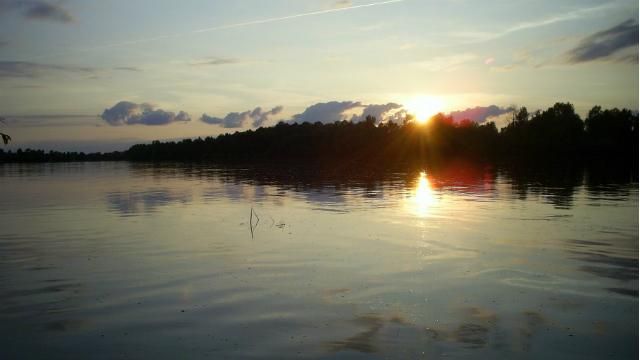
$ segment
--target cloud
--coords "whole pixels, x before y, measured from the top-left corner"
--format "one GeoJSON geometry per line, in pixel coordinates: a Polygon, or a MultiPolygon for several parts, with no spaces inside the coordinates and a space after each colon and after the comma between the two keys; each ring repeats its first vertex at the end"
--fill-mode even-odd
{"type": "Polygon", "coordinates": [[[58,4],[52,4],[40,1],[36,2],[33,2],[28,6],[24,12],[24,16],[29,19],[46,20],[57,21],[61,22],[66,23],[72,22],[74,19],[69,12],[58,4]]]}
{"type": "Polygon", "coordinates": [[[141,69],[137,67],[127,66],[122,66],[118,67],[114,67],[113,70],[122,71],[136,72],[140,72],[142,71],[141,69]]]}
{"type": "Polygon", "coordinates": [[[47,64],[23,61],[0,61],[0,78],[37,78],[58,73],[65,73],[86,75],[96,79],[99,73],[110,70],[119,71],[139,72],[143,70],[137,67],[127,66],[100,69],[94,67],[70,65],[47,64]]]}
{"type": "Polygon", "coordinates": [[[294,115],[290,121],[292,123],[305,123],[303,122],[314,123],[318,122],[325,123],[332,123],[338,121],[347,120],[351,117],[346,112],[363,106],[361,102],[345,101],[341,102],[333,101],[332,102],[318,103],[308,107],[303,113],[294,115]]]}
{"type": "Polygon", "coordinates": [[[8,116],[4,119],[6,124],[13,127],[27,128],[50,127],[94,127],[97,122],[95,115],[65,114],[58,114],[54,115],[50,114],[42,114],[40,115],[16,115],[8,116]]]}
{"type": "Polygon", "coordinates": [[[156,109],[153,105],[146,103],[137,104],[132,102],[125,101],[121,101],[109,109],[105,109],[101,116],[102,119],[112,126],[129,125],[134,125],[138,124],[145,125],[165,125],[176,122],[187,122],[191,120],[190,116],[186,112],[181,111],[177,114],[160,109],[156,109]]]}
{"type": "Polygon", "coordinates": [[[550,16],[529,21],[517,23],[511,26],[495,32],[485,32],[478,30],[457,32],[452,35],[461,38],[466,39],[465,43],[478,43],[497,39],[520,31],[534,29],[568,21],[581,19],[589,16],[592,14],[600,14],[604,11],[617,6],[614,1],[606,4],[590,7],[577,9],[564,13],[558,14],[554,14],[550,16]]]}
{"type": "Polygon", "coordinates": [[[352,117],[351,121],[357,122],[365,120],[367,116],[371,116],[375,117],[378,123],[390,121],[395,122],[402,122],[406,116],[407,112],[402,105],[395,103],[390,103],[386,104],[374,104],[365,106],[362,112],[362,115],[352,117]]]}
{"type": "Polygon", "coordinates": [[[0,48],[3,47],[7,46],[9,43],[8,41],[0,39],[0,48]]]}
{"type": "Polygon", "coordinates": [[[51,3],[47,1],[37,0],[27,0],[23,1],[17,0],[0,0],[0,13],[11,11],[20,11],[24,18],[32,20],[44,20],[65,23],[70,23],[74,21],[74,17],[63,7],[58,3],[51,3]]]}
{"type": "Polygon", "coordinates": [[[97,70],[91,67],[87,67],[64,65],[47,64],[19,61],[0,61],[0,78],[35,78],[51,72],[67,72],[76,73],[93,74],[97,70]]]}
{"type": "Polygon", "coordinates": [[[617,58],[612,56],[621,50],[636,46],[638,45],[638,22],[633,19],[629,19],[613,27],[593,34],[581,40],[578,45],[567,53],[567,61],[573,64],[598,60],[611,60],[621,62],[632,62],[637,63],[637,49],[634,56],[626,55],[617,58]]]}
{"type": "Polygon", "coordinates": [[[459,111],[454,111],[448,114],[456,121],[469,120],[479,123],[483,123],[489,119],[512,112],[515,109],[512,107],[500,107],[496,105],[489,105],[491,106],[469,108],[465,110],[459,111]]]}
{"type": "MultiPolygon", "coordinates": [[[[334,7],[327,9],[283,16],[250,21],[241,22],[223,25],[218,25],[186,32],[161,35],[124,41],[116,43],[102,45],[91,47],[92,50],[125,46],[131,46],[143,43],[155,41],[162,39],[172,38],[209,32],[221,31],[225,30],[285,21],[306,17],[323,15],[333,13],[348,11],[353,11],[359,9],[397,4],[404,2],[406,0],[387,0],[382,1],[350,6],[334,7]]],[[[0,0],[0,5],[5,1],[12,1],[10,0],[0,0]]]]}
{"type": "Polygon", "coordinates": [[[233,64],[237,64],[241,62],[239,59],[231,58],[212,57],[198,62],[196,62],[191,64],[191,65],[198,66],[202,66],[211,65],[216,66],[233,64]]]}
{"type": "Polygon", "coordinates": [[[624,55],[622,55],[616,58],[616,62],[627,63],[633,63],[637,64],[639,61],[639,55],[637,51],[636,52],[624,55]]]}
{"type": "Polygon", "coordinates": [[[203,114],[200,119],[203,122],[213,125],[221,125],[225,128],[243,128],[247,122],[251,120],[253,128],[262,126],[272,118],[282,112],[283,108],[282,106],[278,106],[268,111],[263,111],[261,107],[258,107],[253,110],[246,111],[241,113],[235,112],[228,113],[224,118],[213,117],[206,114],[203,114]]]}
{"type": "Polygon", "coordinates": [[[539,68],[545,65],[545,61],[541,60],[542,54],[542,49],[537,49],[524,49],[516,51],[512,56],[511,61],[505,64],[497,65],[495,61],[486,65],[489,65],[492,70],[499,71],[511,71],[523,67],[528,67],[539,68]]]}
{"type": "Polygon", "coordinates": [[[364,120],[368,116],[374,116],[378,123],[390,121],[401,122],[406,115],[406,111],[404,110],[402,105],[393,103],[383,104],[364,104],[360,102],[351,101],[333,102],[319,103],[315,104],[306,108],[304,112],[293,116],[289,123],[314,123],[318,122],[326,124],[338,121],[345,121],[359,122],[364,120]]]}

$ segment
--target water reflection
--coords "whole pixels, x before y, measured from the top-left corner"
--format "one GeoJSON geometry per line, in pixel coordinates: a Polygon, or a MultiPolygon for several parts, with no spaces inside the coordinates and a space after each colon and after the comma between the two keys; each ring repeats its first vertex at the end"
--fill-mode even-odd
{"type": "Polygon", "coordinates": [[[419,174],[411,200],[412,208],[412,212],[419,217],[427,217],[431,208],[436,205],[438,200],[426,173],[424,171],[419,174]]]}
{"type": "Polygon", "coordinates": [[[155,189],[153,190],[122,192],[110,192],[106,194],[106,200],[110,208],[115,211],[124,216],[130,216],[148,213],[152,213],[161,207],[176,203],[186,204],[192,200],[191,195],[185,190],[155,189]]]}
{"type": "Polygon", "coordinates": [[[72,349],[87,358],[96,348],[107,357],[144,357],[142,351],[163,346],[157,358],[195,357],[248,358],[298,354],[302,357],[399,357],[542,358],[555,353],[571,358],[633,357],[637,342],[638,256],[638,193],[636,177],[600,177],[582,168],[543,174],[465,163],[386,171],[353,169],[346,173],[316,169],[219,168],[203,164],[111,164],[87,165],[39,171],[3,169],[0,176],[10,206],[0,209],[0,318],[0,335],[16,344],[10,358],[37,347],[42,354],[50,350],[54,334],[57,348],[72,349]],[[256,229],[249,228],[251,208],[261,217],[256,229]],[[83,190],[61,197],[59,188],[83,190]],[[93,188],[83,185],[94,176],[93,188]],[[87,346],[78,349],[78,338],[87,346]]]}
{"type": "Polygon", "coordinates": [[[414,358],[419,354],[428,358],[445,358],[444,354],[456,358],[462,355],[475,354],[475,358],[519,358],[531,352],[545,334],[564,332],[572,336],[571,330],[562,328],[548,319],[540,311],[529,309],[520,309],[508,314],[500,315],[495,310],[478,306],[451,309],[455,321],[423,323],[416,323],[400,313],[386,316],[375,313],[359,315],[344,325],[354,333],[341,339],[328,342],[327,347],[330,352],[345,355],[355,352],[383,358],[414,358]]]}
{"type": "Polygon", "coordinates": [[[236,200],[254,197],[256,201],[264,200],[267,189],[272,189],[271,194],[300,196],[308,198],[309,202],[332,203],[355,202],[359,199],[384,199],[408,192],[423,205],[413,207],[415,212],[424,213],[429,204],[434,205],[442,194],[455,193],[484,198],[506,197],[522,200],[532,196],[559,209],[570,209],[577,192],[584,186],[592,199],[624,200],[637,187],[638,175],[633,169],[606,169],[575,166],[559,167],[498,167],[477,163],[456,161],[442,165],[427,165],[424,169],[409,168],[382,170],[362,168],[345,169],[317,168],[310,166],[285,167],[279,168],[254,166],[248,167],[216,167],[194,164],[130,164],[130,170],[138,177],[148,177],[156,180],[177,179],[191,179],[213,184],[223,184],[228,197],[236,200]],[[510,188],[497,188],[495,183],[510,184],[510,188]],[[247,187],[256,194],[247,194],[247,187]]]}

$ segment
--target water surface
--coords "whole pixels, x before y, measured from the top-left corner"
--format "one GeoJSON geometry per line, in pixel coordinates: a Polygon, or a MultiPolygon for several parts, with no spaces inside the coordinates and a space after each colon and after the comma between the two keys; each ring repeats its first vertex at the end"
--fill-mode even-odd
{"type": "Polygon", "coordinates": [[[531,358],[560,359],[638,358],[638,182],[633,177],[566,169],[557,173],[523,173],[467,164],[384,173],[342,169],[331,174],[315,169],[225,169],[204,165],[150,165],[115,162],[0,166],[0,339],[0,358],[82,359],[145,358],[460,358],[531,358]]]}

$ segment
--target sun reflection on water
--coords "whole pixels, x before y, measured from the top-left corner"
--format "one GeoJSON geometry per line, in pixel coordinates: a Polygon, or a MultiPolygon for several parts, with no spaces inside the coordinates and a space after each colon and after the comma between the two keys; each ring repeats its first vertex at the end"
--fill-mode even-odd
{"type": "Polygon", "coordinates": [[[426,217],[432,208],[437,202],[436,195],[428,178],[426,172],[423,171],[419,174],[410,202],[412,213],[420,217],[426,217]]]}

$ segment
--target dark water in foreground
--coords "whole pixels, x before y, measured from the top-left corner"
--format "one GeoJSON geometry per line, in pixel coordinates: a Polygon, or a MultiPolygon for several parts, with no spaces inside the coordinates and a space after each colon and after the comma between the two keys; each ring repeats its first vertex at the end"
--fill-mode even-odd
{"type": "Polygon", "coordinates": [[[154,166],[124,163],[0,165],[0,355],[1,359],[258,358],[525,358],[564,359],[638,358],[638,183],[625,178],[568,172],[554,176],[522,175],[459,164],[448,168],[381,174],[350,174],[334,177],[296,171],[223,170],[210,167],[154,166]]]}

